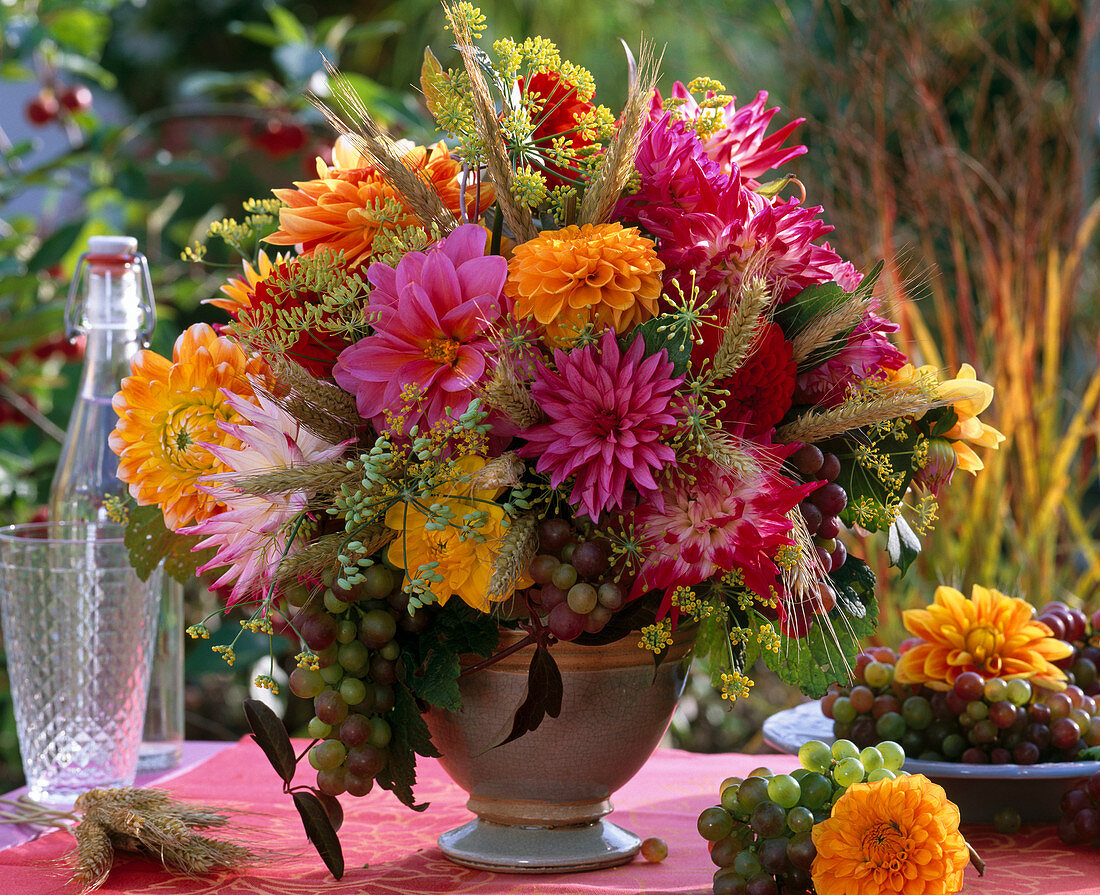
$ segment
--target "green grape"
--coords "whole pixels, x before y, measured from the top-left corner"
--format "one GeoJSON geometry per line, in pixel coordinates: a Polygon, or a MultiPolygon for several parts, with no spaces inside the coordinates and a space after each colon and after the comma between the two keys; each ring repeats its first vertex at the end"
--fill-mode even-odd
{"type": "Polygon", "coordinates": [[[321,693],[326,688],[321,672],[299,667],[292,670],[289,677],[289,686],[292,693],[302,698],[312,699],[321,693]]]}
{"type": "Polygon", "coordinates": [[[878,744],[877,748],[883,758],[883,766],[892,771],[900,770],[904,763],[905,759],[905,752],[899,744],[891,740],[886,740],[878,744]]]}
{"type": "Polygon", "coordinates": [[[768,783],[767,791],[770,799],[775,803],[785,809],[791,808],[798,804],[801,794],[801,789],[797,780],[786,774],[776,774],[768,783]]]}
{"type": "Polygon", "coordinates": [[[733,868],[737,875],[747,879],[761,872],[762,868],[759,860],[757,856],[753,851],[747,849],[741,851],[737,856],[734,862],[733,868]]]}
{"type": "Polygon", "coordinates": [[[719,791],[720,795],[724,795],[728,789],[733,788],[736,792],[736,787],[740,785],[744,778],[736,776],[732,776],[724,779],[719,787],[719,791]]]}
{"type": "Polygon", "coordinates": [[[880,716],[875,723],[875,730],[880,739],[898,740],[906,733],[906,722],[902,715],[896,712],[887,712],[880,716]]]}
{"type": "Polygon", "coordinates": [[[810,769],[804,767],[800,767],[792,770],[790,774],[795,780],[800,781],[806,774],[813,773],[810,769]]]}
{"type": "Polygon", "coordinates": [[[1021,679],[1012,679],[1007,682],[1006,696],[1007,700],[1017,706],[1023,706],[1028,704],[1031,700],[1033,693],[1031,685],[1027,680],[1021,679]]]}
{"type": "Polygon", "coordinates": [[[805,806],[800,805],[792,808],[787,815],[787,824],[792,833],[796,833],[810,831],[814,824],[813,812],[805,806]]]}
{"type": "Polygon", "coordinates": [[[884,756],[880,750],[874,746],[868,746],[861,751],[859,758],[866,771],[869,772],[884,768],[885,764],[884,756]]]}
{"type": "Polygon", "coordinates": [[[850,724],[855,720],[857,713],[849,698],[845,696],[841,696],[834,701],[833,708],[833,716],[834,720],[843,724],[850,724]]]}
{"type": "Polygon", "coordinates": [[[347,677],[340,683],[338,691],[346,703],[350,706],[357,705],[363,701],[366,697],[366,686],[363,681],[357,678],[347,677]]]}
{"type": "Polygon", "coordinates": [[[739,784],[732,784],[721,789],[721,796],[720,801],[723,808],[732,813],[738,811],[738,788],[739,784]]]}
{"type": "Polygon", "coordinates": [[[965,710],[967,715],[976,722],[988,718],[989,706],[983,701],[977,700],[968,703],[965,710]]]}
{"type": "Polygon", "coordinates": [[[713,806],[703,810],[697,820],[697,829],[700,836],[709,841],[716,842],[729,836],[733,829],[733,818],[729,812],[720,806],[713,806]]]}
{"type": "Polygon", "coordinates": [[[760,766],[750,771],[748,776],[752,777],[752,776],[769,779],[774,776],[774,772],[769,768],[765,766],[760,766]]]}
{"type": "Polygon", "coordinates": [[[889,664],[876,661],[871,661],[864,670],[864,678],[868,686],[878,689],[885,688],[892,682],[894,675],[894,666],[889,664]]]}
{"type": "Polygon", "coordinates": [[[829,746],[820,740],[809,740],[799,748],[798,757],[803,767],[822,774],[828,771],[832,764],[833,756],[829,746]]]}
{"type": "Polygon", "coordinates": [[[1008,682],[999,678],[993,678],[985,682],[984,689],[984,696],[987,701],[991,703],[1001,702],[1007,699],[1008,682]]]}
{"type": "Polygon", "coordinates": [[[370,654],[366,646],[356,639],[340,646],[337,653],[337,661],[347,673],[354,674],[364,669],[370,661],[370,654]]]}
{"type": "Polygon", "coordinates": [[[833,772],[833,777],[837,784],[845,788],[864,780],[865,770],[861,761],[856,757],[848,757],[839,761],[833,772]]]}
{"type": "Polygon", "coordinates": [[[826,776],[816,772],[812,772],[804,777],[800,782],[801,795],[800,804],[812,810],[818,809],[825,805],[832,794],[832,784],[826,776]]]}
{"type": "Polygon", "coordinates": [[[902,706],[902,716],[907,727],[914,730],[924,730],[933,722],[933,712],[929,700],[920,696],[911,696],[905,700],[902,706]]]}
{"type": "Polygon", "coordinates": [[[347,604],[339,598],[330,590],[326,589],[323,598],[323,605],[326,611],[334,615],[341,615],[347,608],[347,604]]]}
{"type": "Polygon", "coordinates": [[[967,738],[957,733],[953,733],[945,737],[940,748],[942,753],[947,760],[954,761],[959,759],[968,746],[967,738]]]}
{"type": "Polygon", "coordinates": [[[307,735],[314,739],[323,739],[329,736],[332,730],[332,726],[322,721],[315,716],[309,722],[307,726],[307,735]]]}
{"type": "Polygon", "coordinates": [[[881,767],[870,771],[867,776],[867,782],[876,782],[882,780],[894,779],[896,775],[893,771],[884,767],[881,767]]]}
{"type": "Polygon", "coordinates": [[[338,623],[337,632],[337,642],[340,644],[346,644],[355,640],[358,634],[358,627],[356,622],[350,619],[344,619],[338,623]]]}
{"type": "Polygon", "coordinates": [[[320,669],[319,673],[322,679],[327,683],[331,685],[337,684],[343,676],[344,672],[342,666],[334,662],[333,664],[324,667],[320,669]]]}
{"type": "Polygon", "coordinates": [[[346,749],[340,741],[333,739],[328,739],[318,744],[309,750],[308,759],[312,767],[319,771],[335,769],[342,764],[346,755],[346,749]]]}
{"type": "Polygon", "coordinates": [[[857,758],[860,751],[858,747],[851,741],[847,739],[838,739],[831,745],[831,753],[833,758],[838,762],[847,758],[857,758]]]}
{"type": "Polygon", "coordinates": [[[371,719],[371,732],[369,740],[369,744],[379,749],[385,748],[389,743],[392,737],[392,730],[389,724],[381,717],[375,717],[371,719]]]}

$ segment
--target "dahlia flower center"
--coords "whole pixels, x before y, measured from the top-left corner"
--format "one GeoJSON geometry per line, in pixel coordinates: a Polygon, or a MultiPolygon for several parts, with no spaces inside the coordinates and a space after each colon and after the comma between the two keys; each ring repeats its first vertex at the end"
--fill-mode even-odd
{"type": "Polygon", "coordinates": [[[892,821],[882,821],[871,826],[864,834],[861,842],[863,853],[869,863],[893,871],[899,871],[907,858],[906,840],[896,822],[892,821]]]}
{"type": "Polygon", "coordinates": [[[1002,665],[1002,659],[998,652],[1000,638],[998,630],[988,625],[984,625],[973,629],[968,632],[965,639],[966,650],[971,654],[974,665],[982,668],[991,673],[999,673],[1002,665]]]}
{"type": "Polygon", "coordinates": [[[451,338],[430,339],[424,349],[424,358],[446,365],[452,365],[456,359],[460,343],[451,338]]]}
{"type": "Polygon", "coordinates": [[[605,408],[596,412],[591,421],[593,430],[603,439],[608,440],[620,430],[622,421],[619,413],[612,409],[605,408]]]}
{"type": "Polygon", "coordinates": [[[162,432],[162,442],[165,455],[183,465],[193,452],[192,448],[200,441],[217,441],[217,423],[209,407],[192,407],[176,408],[167,415],[162,432]]]}

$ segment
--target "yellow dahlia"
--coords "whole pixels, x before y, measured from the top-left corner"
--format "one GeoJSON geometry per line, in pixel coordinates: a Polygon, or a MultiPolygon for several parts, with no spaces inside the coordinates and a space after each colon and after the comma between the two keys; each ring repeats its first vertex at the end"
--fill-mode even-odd
{"type": "Polygon", "coordinates": [[[220,428],[219,422],[239,422],[240,416],[227,401],[223,389],[255,401],[247,376],[265,377],[268,369],[261,358],[248,356],[239,346],[220,336],[207,324],[194,324],[176,340],[171,361],[149,350],[140,351],[131,361],[132,376],[124,378],[112,402],[119,419],[109,444],[119,458],[119,478],[128,484],[130,493],[139,505],[159,505],[168,528],[175,530],[189,522],[203,521],[218,509],[218,501],[197,488],[200,477],[227,469],[203,444],[217,444],[236,449],[240,442],[220,428]]]}
{"type": "MultiPolygon", "coordinates": [[[[485,466],[485,458],[469,455],[455,462],[455,477],[432,494],[431,498],[419,501],[421,506],[434,506],[437,512],[431,518],[415,505],[400,502],[389,508],[384,524],[400,534],[388,547],[387,559],[396,566],[406,569],[410,580],[432,573],[442,579],[432,583],[430,588],[439,604],[445,604],[454,594],[478,611],[488,612],[490,607],[488,596],[497,547],[505,532],[503,525],[504,509],[493,502],[497,488],[479,489],[471,487],[471,478],[485,466]],[[473,512],[484,512],[482,524],[468,532],[462,530],[464,517],[473,512]],[[448,515],[451,522],[443,524],[439,531],[427,526],[435,520],[438,525],[439,514],[448,515]]],[[[511,593],[501,593],[497,599],[506,599],[511,593]]]]}
{"type": "MultiPolygon", "coordinates": [[[[296,189],[275,189],[274,194],[287,205],[280,210],[280,229],[266,239],[277,245],[302,245],[303,254],[311,254],[318,250],[343,251],[347,265],[353,266],[366,259],[378,232],[421,224],[408,203],[369,162],[341,138],[334,147],[332,167],[317,159],[318,179],[295,183],[296,189]]],[[[442,141],[430,147],[419,146],[403,141],[403,162],[432,187],[456,218],[460,217],[461,203],[459,177],[463,165],[454,159],[442,141]]],[[[466,215],[474,220],[493,202],[495,195],[489,184],[467,183],[466,215]]]]}
{"type": "Polygon", "coordinates": [[[944,585],[936,589],[933,603],[926,608],[905,611],[902,616],[905,627],[922,641],[901,655],[896,667],[896,680],[903,684],[927,684],[930,688],[945,691],[951,688],[959,675],[970,670],[986,678],[1023,678],[1048,689],[1065,689],[1065,674],[1052,663],[1069,655],[1073,650],[1069,644],[1053,637],[1051,629],[1033,617],[1033,607],[1023,599],[1009,597],[996,590],[974,585],[969,600],[956,589],[944,585]]]}
{"type": "Polygon", "coordinates": [[[656,315],[664,265],[657,257],[654,242],[639,235],[637,228],[624,228],[620,223],[572,225],[557,231],[542,231],[538,237],[515,247],[509,266],[506,293],[515,299],[515,313],[517,320],[532,317],[545,328],[548,339],[552,344],[561,345],[575,339],[590,323],[600,330],[609,326],[622,333],[656,315]]]}
{"type": "Polygon", "coordinates": [[[816,895],[953,895],[961,890],[964,869],[969,859],[968,845],[959,831],[960,812],[947,798],[944,789],[921,775],[908,775],[872,783],[857,783],[848,788],[834,806],[830,817],[812,827],[812,840],[817,852],[810,871],[816,895]]]}

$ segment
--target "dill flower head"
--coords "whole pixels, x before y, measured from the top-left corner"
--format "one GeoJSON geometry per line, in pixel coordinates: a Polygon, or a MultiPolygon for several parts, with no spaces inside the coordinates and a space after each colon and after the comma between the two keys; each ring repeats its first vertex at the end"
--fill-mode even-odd
{"type": "Polygon", "coordinates": [[[267,473],[339,457],[346,445],[329,443],[305,429],[291,415],[262,393],[255,397],[258,404],[231,393],[225,395],[226,403],[240,422],[221,422],[220,427],[238,446],[207,444],[206,448],[223,467],[219,483],[202,482],[196,487],[229,507],[224,511],[181,530],[180,534],[201,536],[203,540],[193,549],[217,548],[213,558],[196,571],[200,573],[225,567],[223,573],[210,585],[213,590],[232,586],[228,599],[228,606],[246,599],[274,579],[280,559],[299,551],[303,542],[293,536],[290,526],[307,505],[312,493],[303,489],[256,496],[233,487],[234,475],[267,473]]]}
{"type": "Polygon", "coordinates": [[[538,363],[530,394],[550,421],[519,433],[527,443],[519,452],[521,456],[537,458],[536,470],[550,475],[551,486],[556,488],[569,478],[575,478],[569,502],[595,522],[604,510],[622,507],[627,484],[633,485],[640,494],[660,496],[655,474],[676,463],[675,451],[665,442],[668,430],[683,417],[672,404],[676,387],[683,377],[673,377],[673,365],[663,350],[644,358],[645,340],[637,336],[624,354],[620,350],[613,330],[606,329],[598,347],[590,345],[568,352],[555,350],[556,372],[538,363]]]}
{"type": "Polygon", "coordinates": [[[656,255],[654,242],[639,235],[637,228],[625,228],[619,223],[572,225],[557,231],[543,231],[536,238],[517,246],[510,261],[506,292],[515,299],[516,319],[533,318],[543,326],[549,342],[559,345],[572,341],[590,325],[599,330],[610,326],[620,334],[656,315],[663,265],[656,255]]]}
{"type": "Polygon", "coordinates": [[[925,684],[932,689],[946,691],[952,687],[956,678],[964,672],[974,672],[985,678],[1023,678],[1038,686],[1059,690],[1065,688],[1065,674],[1052,663],[1071,654],[1074,650],[1069,644],[1054,637],[1050,628],[1033,617],[1033,607],[1023,599],[1010,597],[996,590],[974,585],[970,600],[953,587],[941,586],[936,589],[933,603],[923,609],[906,610],[903,614],[903,625],[921,641],[902,655],[896,667],[896,680],[903,684],[925,684]]]}
{"type": "MultiPolygon", "coordinates": [[[[421,225],[407,201],[382,177],[381,173],[340,137],[334,146],[332,168],[318,158],[316,179],[294,184],[298,189],[275,189],[274,194],[286,204],[280,211],[280,228],[266,240],[275,245],[302,245],[302,254],[310,254],[320,249],[343,253],[348,266],[358,265],[369,256],[375,236],[381,231],[421,225]]],[[[441,141],[430,147],[409,145],[401,161],[432,187],[456,218],[461,218],[460,162],[452,157],[445,144],[441,141]]],[[[476,181],[466,185],[466,217],[475,220],[494,200],[494,191],[484,183],[478,190],[476,181]]]]}
{"type": "Polygon", "coordinates": [[[953,895],[961,889],[964,869],[970,857],[967,845],[959,830],[960,812],[947,798],[944,789],[921,775],[908,775],[872,783],[860,783],[850,786],[835,804],[830,817],[812,827],[812,840],[817,852],[810,871],[817,895],[899,895],[953,895]]]}
{"type": "Polygon", "coordinates": [[[559,72],[543,71],[518,80],[518,86],[528,105],[532,131],[529,138],[518,149],[521,157],[545,172],[546,185],[550,188],[578,181],[582,175],[576,164],[580,154],[594,143],[591,134],[586,134],[583,119],[594,111],[594,105],[581,95],[576,85],[563,78],[559,72]]]}
{"type": "Polygon", "coordinates": [[[124,378],[112,402],[119,419],[110,437],[110,446],[119,457],[119,478],[128,484],[131,496],[141,505],[159,505],[167,527],[174,531],[189,521],[205,519],[219,508],[218,500],[197,487],[202,476],[225,471],[225,464],[209,448],[210,443],[237,447],[237,439],[220,425],[239,421],[240,413],[227,398],[228,393],[256,400],[248,376],[265,377],[268,366],[257,356],[248,356],[239,346],[220,336],[207,324],[194,324],[176,340],[171,361],[151,351],[143,349],[131,361],[132,376],[124,378]]]}

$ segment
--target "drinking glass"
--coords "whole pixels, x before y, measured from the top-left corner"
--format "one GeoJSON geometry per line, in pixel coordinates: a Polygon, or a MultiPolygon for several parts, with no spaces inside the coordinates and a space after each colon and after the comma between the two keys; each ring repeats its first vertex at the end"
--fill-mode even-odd
{"type": "Polygon", "coordinates": [[[132,785],[142,731],[161,584],[160,568],[143,582],[131,566],[121,527],[112,523],[53,523],[0,527],[0,607],[20,750],[30,798],[49,804],[71,803],[82,791],[98,787],[132,785]]]}

